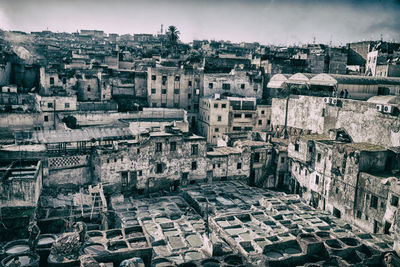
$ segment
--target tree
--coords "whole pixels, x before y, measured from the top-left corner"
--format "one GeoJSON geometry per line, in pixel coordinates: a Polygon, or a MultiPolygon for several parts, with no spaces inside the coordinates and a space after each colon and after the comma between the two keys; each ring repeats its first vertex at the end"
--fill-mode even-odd
{"type": "Polygon", "coordinates": [[[73,116],[69,115],[65,117],[62,120],[62,122],[64,122],[68,128],[73,129],[77,129],[78,127],[77,123],[77,119],[73,116]]]}
{"type": "Polygon", "coordinates": [[[177,45],[178,43],[180,32],[177,28],[176,26],[172,25],[171,24],[168,28],[167,32],[166,32],[168,39],[170,47],[174,49],[175,53],[176,51],[177,45]]]}

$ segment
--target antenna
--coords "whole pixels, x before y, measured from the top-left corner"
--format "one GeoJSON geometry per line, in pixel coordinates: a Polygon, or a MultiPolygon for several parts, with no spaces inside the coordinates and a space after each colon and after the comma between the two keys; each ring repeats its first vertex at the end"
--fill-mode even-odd
{"type": "Polygon", "coordinates": [[[317,43],[316,42],[316,37],[314,35],[313,40],[313,44],[317,43]]]}

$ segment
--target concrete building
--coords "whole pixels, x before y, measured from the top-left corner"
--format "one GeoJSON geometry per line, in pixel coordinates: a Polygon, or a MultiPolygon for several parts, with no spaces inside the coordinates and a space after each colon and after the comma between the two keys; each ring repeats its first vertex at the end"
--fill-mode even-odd
{"type": "Polygon", "coordinates": [[[229,74],[221,73],[205,73],[204,76],[204,83],[203,81],[204,89],[201,96],[209,97],[215,94],[220,94],[235,95],[245,97],[254,97],[261,100],[263,93],[263,77],[259,71],[250,71],[233,69],[229,74]]]}
{"type": "Polygon", "coordinates": [[[398,130],[400,126],[397,122],[399,114],[394,111],[397,107],[398,96],[377,96],[372,98],[368,101],[359,101],[347,99],[339,99],[337,105],[325,102],[324,98],[320,97],[304,96],[298,96],[285,99],[274,98],[272,102],[271,125],[271,129],[273,137],[278,137],[296,135],[307,133],[327,134],[330,129],[337,129],[341,128],[345,129],[352,138],[354,142],[360,143],[365,142],[380,145],[385,147],[400,146],[398,134],[398,130]],[[384,110],[385,105],[388,107],[384,110]]]}
{"type": "Polygon", "coordinates": [[[329,135],[306,135],[299,138],[292,138],[288,148],[290,175],[289,187],[292,192],[299,194],[312,206],[328,211],[336,216],[352,223],[369,232],[390,234],[395,218],[394,214],[398,204],[398,195],[397,182],[400,177],[391,171],[398,172],[398,152],[389,151],[382,146],[365,143],[354,143],[349,135],[343,130],[330,130],[329,135]]]}
{"type": "Polygon", "coordinates": [[[270,106],[264,105],[257,105],[257,102],[255,98],[246,98],[232,97],[222,98],[217,95],[213,98],[201,98],[200,104],[199,121],[199,126],[198,133],[206,137],[209,143],[216,144],[223,134],[232,132],[251,131],[257,131],[264,132],[269,130],[271,118],[270,106]]]}
{"type": "Polygon", "coordinates": [[[21,237],[21,229],[25,229],[26,226],[33,217],[37,207],[42,188],[42,162],[39,160],[7,160],[3,159],[0,164],[0,184],[1,182],[0,191],[0,209],[2,216],[2,224],[0,224],[0,238],[3,240],[8,240],[13,237],[21,237]]]}
{"type": "Polygon", "coordinates": [[[213,149],[213,151],[207,152],[207,158],[208,162],[207,171],[207,179],[210,184],[213,181],[221,181],[234,180],[247,181],[250,174],[250,166],[251,152],[237,147],[218,147],[213,149]]]}
{"type": "Polygon", "coordinates": [[[201,72],[197,70],[183,69],[172,67],[159,67],[157,68],[149,68],[147,76],[147,88],[148,102],[150,107],[182,108],[187,110],[191,129],[196,131],[197,127],[197,116],[199,109],[199,104],[202,85],[201,72]]]}
{"type": "Polygon", "coordinates": [[[206,142],[204,138],[199,136],[183,133],[179,129],[166,127],[164,131],[152,131],[139,133],[136,138],[128,142],[118,144],[118,150],[114,148],[97,148],[93,157],[94,175],[98,181],[104,184],[106,190],[116,190],[124,192],[131,192],[139,194],[158,191],[164,189],[170,190],[172,187],[175,191],[178,186],[199,181],[203,181],[206,177],[207,164],[206,155],[206,142]]]}

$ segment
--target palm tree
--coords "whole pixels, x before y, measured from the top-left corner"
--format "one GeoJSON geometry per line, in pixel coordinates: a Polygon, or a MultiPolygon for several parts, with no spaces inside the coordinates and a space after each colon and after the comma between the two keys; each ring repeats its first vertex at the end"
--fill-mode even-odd
{"type": "Polygon", "coordinates": [[[170,25],[166,34],[167,34],[168,40],[170,44],[171,47],[176,49],[179,38],[180,33],[176,26],[172,25],[170,25]]]}

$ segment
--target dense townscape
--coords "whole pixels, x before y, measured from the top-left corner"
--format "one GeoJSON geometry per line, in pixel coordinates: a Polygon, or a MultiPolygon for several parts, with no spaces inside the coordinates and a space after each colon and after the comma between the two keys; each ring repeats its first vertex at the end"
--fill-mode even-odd
{"type": "Polygon", "coordinates": [[[297,266],[400,266],[400,220],[399,215],[400,175],[400,43],[376,40],[349,43],[341,47],[315,43],[299,46],[269,46],[253,43],[208,40],[180,41],[179,27],[162,25],[158,34],[114,34],[96,30],[81,30],[73,33],[0,31],[0,266],[297,266]]]}

